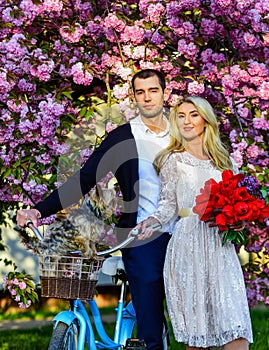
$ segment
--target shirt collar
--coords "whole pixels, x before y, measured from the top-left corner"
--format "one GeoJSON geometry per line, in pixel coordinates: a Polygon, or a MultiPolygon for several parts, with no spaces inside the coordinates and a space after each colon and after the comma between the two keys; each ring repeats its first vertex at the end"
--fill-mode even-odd
{"type": "Polygon", "coordinates": [[[166,116],[164,115],[163,114],[163,118],[166,122],[166,129],[157,134],[150,129],[142,120],[141,116],[139,114],[137,117],[137,121],[142,131],[146,134],[153,134],[157,136],[155,137],[164,137],[169,133],[170,129],[170,124],[166,116]]]}

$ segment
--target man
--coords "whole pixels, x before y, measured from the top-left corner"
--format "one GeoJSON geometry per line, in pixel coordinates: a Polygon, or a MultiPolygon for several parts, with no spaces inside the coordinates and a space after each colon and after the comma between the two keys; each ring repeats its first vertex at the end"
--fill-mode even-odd
{"type": "MultiPolygon", "coordinates": [[[[123,213],[118,223],[117,232],[119,238],[124,239],[133,227],[151,214],[156,209],[159,192],[159,181],[152,164],[155,157],[160,150],[169,144],[169,124],[163,113],[163,103],[168,94],[166,89],[164,76],[158,71],[151,69],[146,69],[135,74],[132,79],[133,97],[140,113],[136,118],[110,132],[105,139],[89,158],[80,171],[70,178],[59,189],[54,191],[44,200],[38,203],[32,210],[19,210],[17,214],[17,221],[19,225],[24,226],[27,220],[31,220],[36,226],[38,217],[46,217],[75,203],[110,171],[114,173],[122,192],[124,204],[123,213]]],[[[126,270],[133,302],[137,318],[137,337],[145,340],[148,350],[163,350],[162,335],[164,311],[163,306],[164,295],[163,278],[163,267],[167,243],[170,237],[169,233],[158,232],[154,239],[143,241],[130,248],[123,249],[122,254],[126,270]]]]}

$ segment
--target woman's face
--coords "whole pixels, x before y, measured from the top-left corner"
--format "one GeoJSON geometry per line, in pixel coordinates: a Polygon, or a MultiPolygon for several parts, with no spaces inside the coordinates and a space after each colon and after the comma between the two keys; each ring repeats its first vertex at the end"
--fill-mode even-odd
{"type": "Polygon", "coordinates": [[[201,116],[196,108],[193,104],[188,102],[183,102],[177,109],[177,125],[180,133],[182,137],[188,141],[198,138],[202,139],[203,133],[204,135],[204,130],[206,123],[204,119],[201,116]]]}

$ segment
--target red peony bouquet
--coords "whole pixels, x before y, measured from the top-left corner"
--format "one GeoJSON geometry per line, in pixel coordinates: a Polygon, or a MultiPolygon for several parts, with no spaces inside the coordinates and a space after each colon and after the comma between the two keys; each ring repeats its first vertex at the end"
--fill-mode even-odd
{"type": "Polygon", "coordinates": [[[230,170],[225,170],[222,174],[222,181],[217,183],[213,178],[205,182],[205,186],[200,190],[200,194],[196,198],[196,204],[192,211],[198,215],[200,220],[205,221],[213,221],[220,230],[220,232],[225,232],[223,238],[223,245],[228,240],[235,244],[245,243],[246,236],[243,229],[235,230],[236,227],[243,226],[244,222],[263,222],[269,215],[269,206],[262,197],[261,192],[257,191],[257,185],[256,187],[256,191],[251,192],[250,188],[244,184],[245,175],[241,174],[235,174],[230,170]]]}

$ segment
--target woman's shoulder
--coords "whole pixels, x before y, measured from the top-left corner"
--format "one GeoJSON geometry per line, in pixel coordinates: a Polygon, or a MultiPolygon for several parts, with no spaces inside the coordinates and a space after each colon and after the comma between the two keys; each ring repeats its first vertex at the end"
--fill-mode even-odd
{"type": "Polygon", "coordinates": [[[163,166],[171,164],[176,164],[174,163],[182,162],[182,152],[178,151],[172,151],[170,152],[164,156],[163,162],[163,166]]]}

